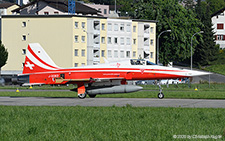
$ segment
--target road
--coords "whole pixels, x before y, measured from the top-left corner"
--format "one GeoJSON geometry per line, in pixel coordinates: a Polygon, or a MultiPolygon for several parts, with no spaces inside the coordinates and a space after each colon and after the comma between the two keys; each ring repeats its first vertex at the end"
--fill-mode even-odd
{"type": "Polygon", "coordinates": [[[201,81],[209,81],[210,79],[210,82],[223,83],[225,83],[225,76],[220,74],[212,73],[210,76],[208,75],[203,76],[193,77],[193,81],[191,82],[195,83],[199,83],[201,81]]]}
{"type": "Polygon", "coordinates": [[[143,98],[88,98],[84,99],[72,98],[59,98],[31,97],[0,97],[0,105],[22,106],[107,106],[119,106],[119,107],[128,105],[128,104],[134,107],[188,107],[195,108],[193,107],[200,108],[225,108],[225,100],[218,100],[196,99],[165,99],[143,98]]]}

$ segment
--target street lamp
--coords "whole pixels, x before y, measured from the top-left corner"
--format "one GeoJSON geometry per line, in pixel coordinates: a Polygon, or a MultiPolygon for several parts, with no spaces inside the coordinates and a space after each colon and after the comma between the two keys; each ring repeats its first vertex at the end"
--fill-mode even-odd
{"type": "Polygon", "coordinates": [[[191,71],[192,69],[192,61],[193,63],[192,58],[192,41],[193,37],[197,34],[204,33],[204,31],[202,31],[195,33],[191,38],[191,71]]]}
{"type": "Polygon", "coordinates": [[[159,38],[161,35],[162,34],[166,32],[171,32],[171,30],[166,30],[162,32],[158,35],[157,42],[157,66],[159,63],[159,38]]]}

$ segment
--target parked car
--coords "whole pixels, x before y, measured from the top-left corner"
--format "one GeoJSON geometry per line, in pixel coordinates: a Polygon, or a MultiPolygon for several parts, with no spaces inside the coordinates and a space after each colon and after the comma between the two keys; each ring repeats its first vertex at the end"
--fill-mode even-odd
{"type": "Polygon", "coordinates": [[[5,86],[5,82],[4,78],[1,78],[0,76],[0,86],[5,86]]]}
{"type": "Polygon", "coordinates": [[[155,80],[138,80],[140,81],[136,81],[135,84],[138,85],[154,85],[155,84],[155,80]]]}
{"type": "Polygon", "coordinates": [[[177,84],[184,83],[186,82],[184,81],[180,79],[181,80],[177,79],[164,79],[166,80],[162,80],[160,81],[161,85],[173,84],[177,84]]]}

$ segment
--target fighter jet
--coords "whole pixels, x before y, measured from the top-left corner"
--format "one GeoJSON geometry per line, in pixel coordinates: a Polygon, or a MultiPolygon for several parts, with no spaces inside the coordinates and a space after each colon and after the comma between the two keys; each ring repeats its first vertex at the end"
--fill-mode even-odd
{"type": "MultiPolygon", "coordinates": [[[[98,94],[105,94],[124,93],[133,92],[137,91],[142,90],[142,87],[134,85],[128,85],[127,82],[134,80],[154,80],[169,79],[184,78],[203,75],[207,75],[210,73],[204,72],[184,69],[180,69],[171,67],[160,66],[152,63],[147,60],[141,59],[129,59],[122,61],[107,63],[103,64],[82,66],[81,67],[65,68],[58,67],[48,55],[39,43],[30,43],[28,46],[24,65],[22,74],[18,74],[18,82],[24,86],[39,85],[69,84],[73,84],[77,85],[76,90],[79,98],[84,99],[88,94],[92,99],[98,94]]],[[[160,91],[158,94],[158,98],[162,99],[164,95],[160,86],[160,91]]]]}

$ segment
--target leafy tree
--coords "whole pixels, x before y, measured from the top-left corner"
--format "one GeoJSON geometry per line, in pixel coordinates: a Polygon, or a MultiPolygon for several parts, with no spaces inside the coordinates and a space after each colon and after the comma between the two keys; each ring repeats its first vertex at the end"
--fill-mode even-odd
{"type": "Polygon", "coordinates": [[[209,10],[208,12],[210,12],[208,14],[210,15],[219,10],[225,7],[225,1],[223,0],[207,0],[204,2],[203,0],[202,3],[206,3],[209,7],[208,6],[209,10]]]}
{"type": "MultiPolygon", "coordinates": [[[[110,5],[114,5],[115,1],[116,0],[89,0],[89,1],[94,3],[97,4],[101,4],[110,5]]],[[[117,1],[118,3],[118,0],[117,1]]]]}
{"type": "Polygon", "coordinates": [[[190,52],[190,46],[191,38],[193,34],[200,31],[200,27],[201,23],[197,18],[196,20],[196,16],[191,10],[187,10],[179,4],[178,5],[178,0],[139,0],[138,2],[134,4],[134,9],[137,9],[134,14],[134,18],[141,19],[145,19],[154,20],[158,21],[157,26],[157,34],[156,38],[162,31],[168,30],[172,30],[172,32],[170,33],[165,33],[160,36],[159,52],[159,56],[160,62],[161,62],[165,65],[172,61],[181,61],[185,59],[190,57],[191,53],[190,52]]]}
{"type": "Polygon", "coordinates": [[[0,40],[0,75],[1,73],[1,67],[3,67],[5,65],[8,58],[8,53],[6,48],[5,50],[5,47],[0,40]]]}

